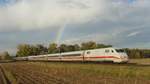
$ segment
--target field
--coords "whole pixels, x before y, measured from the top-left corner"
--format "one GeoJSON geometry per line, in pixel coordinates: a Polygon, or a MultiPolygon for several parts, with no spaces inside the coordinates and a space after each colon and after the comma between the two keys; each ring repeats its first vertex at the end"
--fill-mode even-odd
{"type": "Polygon", "coordinates": [[[130,59],[130,62],[133,63],[144,65],[150,65],[150,59],[130,59]]]}
{"type": "MultiPolygon", "coordinates": [[[[130,64],[121,64],[101,63],[75,63],[55,62],[21,62],[1,63],[1,65],[0,65],[6,76],[6,82],[9,80],[8,82],[10,82],[13,84],[150,84],[150,65],[148,65],[150,62],[150,61],[147,61],[146,64],[143,64],[143,60],[150,60],[150,59],[145,59],[139,60],[131,60],[132,63],[130,64]],[[137,65],[136,63],[137,61],[137,65]]],[[[2,74],[0,70],[0,79],[5,77],[1,77],[3,73],[2,74]]],[[[6,84],[8,83],[1,82],[0,83],[1,84],[6,84]]]]}

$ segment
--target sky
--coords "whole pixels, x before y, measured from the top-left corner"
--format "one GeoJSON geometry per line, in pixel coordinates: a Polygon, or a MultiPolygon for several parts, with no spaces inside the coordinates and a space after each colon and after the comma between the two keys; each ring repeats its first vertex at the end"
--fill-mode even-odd
{"type": "Polygon", "coordinates": [[[111,44],[115,47],[126,48],[150,48],[150,41],[149,37],[150,33],[150,0],[0,0],[0,51],[8,51],[13,53],[16,52],[16,48],[18,44],[26,43],[29,44],[40,44],[47,45],[50,43],[55,42],[59,44],[65,43],[68,44],[72,44],[84,42],[89,41],[94,41],[100,43],[111,44]]]}

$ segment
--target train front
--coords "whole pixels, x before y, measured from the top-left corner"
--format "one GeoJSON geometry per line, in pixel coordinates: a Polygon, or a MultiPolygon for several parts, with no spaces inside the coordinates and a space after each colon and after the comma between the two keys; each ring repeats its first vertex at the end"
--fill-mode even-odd
{"type": "Polygon", "coordinates": [[[120,60],[118,60],[118,62],[123,63],[127,63],[129,59],[128,60],[128,56],[126,52],[124,51],[126,50],[120,49],[116,49],[116,51],[119,56],[120,60]]]}

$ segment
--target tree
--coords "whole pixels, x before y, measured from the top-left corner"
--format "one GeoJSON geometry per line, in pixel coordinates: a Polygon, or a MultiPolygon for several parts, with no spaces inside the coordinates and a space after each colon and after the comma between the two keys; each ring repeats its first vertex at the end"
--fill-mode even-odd
{"type": "Polygon", "coordinates": [[[38,44],[34,47],[36,47],[37,51],[34,52],[38,54],[38,55],[47,54],[48,53],[48,49],[42,45],[40,44],[38,44]]]}
{"type": "Polygon", "coordinates": [[[105,48],[112,47],[112,45],[108,45],[102,44],[98,44],[97,43],[96,48],[105,48]]]}
{"type": "Polygon", "coordinates": [[[67,47],[69,52],[70,51],[79,51],[80,50],[80,46],[77,44],[73,44],[75,45],[68,45],[67,47]]]}
{"type": "Polygon", "coordinates": [[[81,50],[81,48],[78,44],[74,44],[75,51],[77,51],[81,50]]]}
{"type": "Polygon", "coordinates": [[[56,43],[52,43],[49,45],[48,52],[49,54],[63,52],[76,51],[80,50],[80,46],[77,44],[71,45],[61,44],[59,47],[56,43]]]}
{"type": "Polygon", "coordinates": [[[6,50],[3,54],[5,57],[5,59],[10,59],[10,56],[8,52],[6,50]]]}
{"type": "Polygon", "coordinates": [[[17,48],[18,50],[16,56],[19,57],[17,56],[21,57],[24,56],[37,55],[38,53],[37,54],[38,51],[36,47],[32,45],[26,44],[20,44],[20,46],[19,44],[17,48]]]}
{"type": "Polygon", "coordinates": [[[90,42],[85,42],[81,44],[81,48],[82,50],[95,49],[96,47],[96,43],[92,41],[88,41],[90,42]]]}
{"type": "Polygon", "coordinates": [[[67,45],[65,44],[61,44],[59,47],[59,51],[62,52],[68,52],[69,50],[67,45]]]}
{"type": "Polygon", "coordinates": [[[143,58],[144,57],[144,53],[142,49],[131,49],[125,48],[124,50],[126,51],[130,59],[131,58],[143,58]]]}
{"type": "Polygon", "coordinates": [[[57,44],[55,43],[51,43],[48,48],[48,53],[50,54],[54,53],[58,53],[59,51],[57,47],[57,44]]]}
{"type": "Polygon", "coordinates": [[[11,58],[11,57],[7,51],[6,51],[0,54],[0,60],[10,60],[11,58]]]}

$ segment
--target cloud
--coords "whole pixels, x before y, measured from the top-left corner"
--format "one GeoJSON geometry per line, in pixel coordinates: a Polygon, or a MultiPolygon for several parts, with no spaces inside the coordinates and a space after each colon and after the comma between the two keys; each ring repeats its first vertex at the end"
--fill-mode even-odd
{"type": "Polygon", "coordinates": [[[8,2],[0,6],[0,46],[3,46],[3,48],[13,49],[20,43],[42,43],[55,42],[55,37],[56,39],[59,29],[61,28],[66,24],[65,28],[61,36],[60,41],[66,43],[78,43],[91,40],[102,43],[106,43],[121,47],[123,46],[128,47],[137,47],[143,44],[147,47],[150,47],[149,44],[150,40],[146,38],[148,38],[150,31],[150,9],[149,11],[150,5],[150,0],[9,0],[12,2],[8,2]]]}
{"type": "MultiPolygon", "coordinates": [[[[133,15],[131,14],[140,10],[138,9],[142,10],[149,7],[149,5],[150,1],[148,0],[10,0],[5,3],[6,4],[8,4],[5,6],[1,6],[0,9],[0,31],[4,31],[21,30],[28,30],[50,28],[59,28],[65,24],[81,24],[89,22],[97,21],[101,20],[102,21],[108,20],[107,21],[117,22],[121,20],[122,19],[126,19],[127,18],[128,20],[135,21],[135,19],[138,17],[131,16],[131,19],[129,15],[133,15]],[[133,4],[131,5],[128,4],[133,4]]],[[[124,22],[125,24],[125,20],[123,20],[122,23],[124,22]]],[[[144,17],[139,16],[139,17],[143,18],[144,17]]]]}
{"type": "Polygon", "coordinates": [[[105,3],[107,2],[104,0],[15,0],[17,1],[10,4],[11,3],[4,3],[7,4],[5,7],[0,7],[0,31],[7,30],[11,30],[15,29],[24,30],[47,28],[51,28],[55,26],[59,26],[58,27],[66,23],[66,22],[72,24],[79,24],[87,22],[92,20],[96,18],[96,16],[102,13],[103,13],[104,7],[105,7],[104,4],[105,3]]]}
{"type": "Polygon", "coordinates": [[[100,34],[96,33],[98,34],[90,34],[86,36],[82,36],[77,38],[68,39],[61,42],[63,43],[72,44],[78,44],[83,42],[92,41],[96,42],[109,43],[105,41],[107,41],[113,37],[111,36],[107,34],[108,35],[104,34],[100,34]]]}
{"type": "Polygon", "coordinates": [[[136,31],[134,32],[133,32],[127,35],[127,37],[130,37],[135,36],[141,33],[139,32],[141,31],[136,31]]]}

